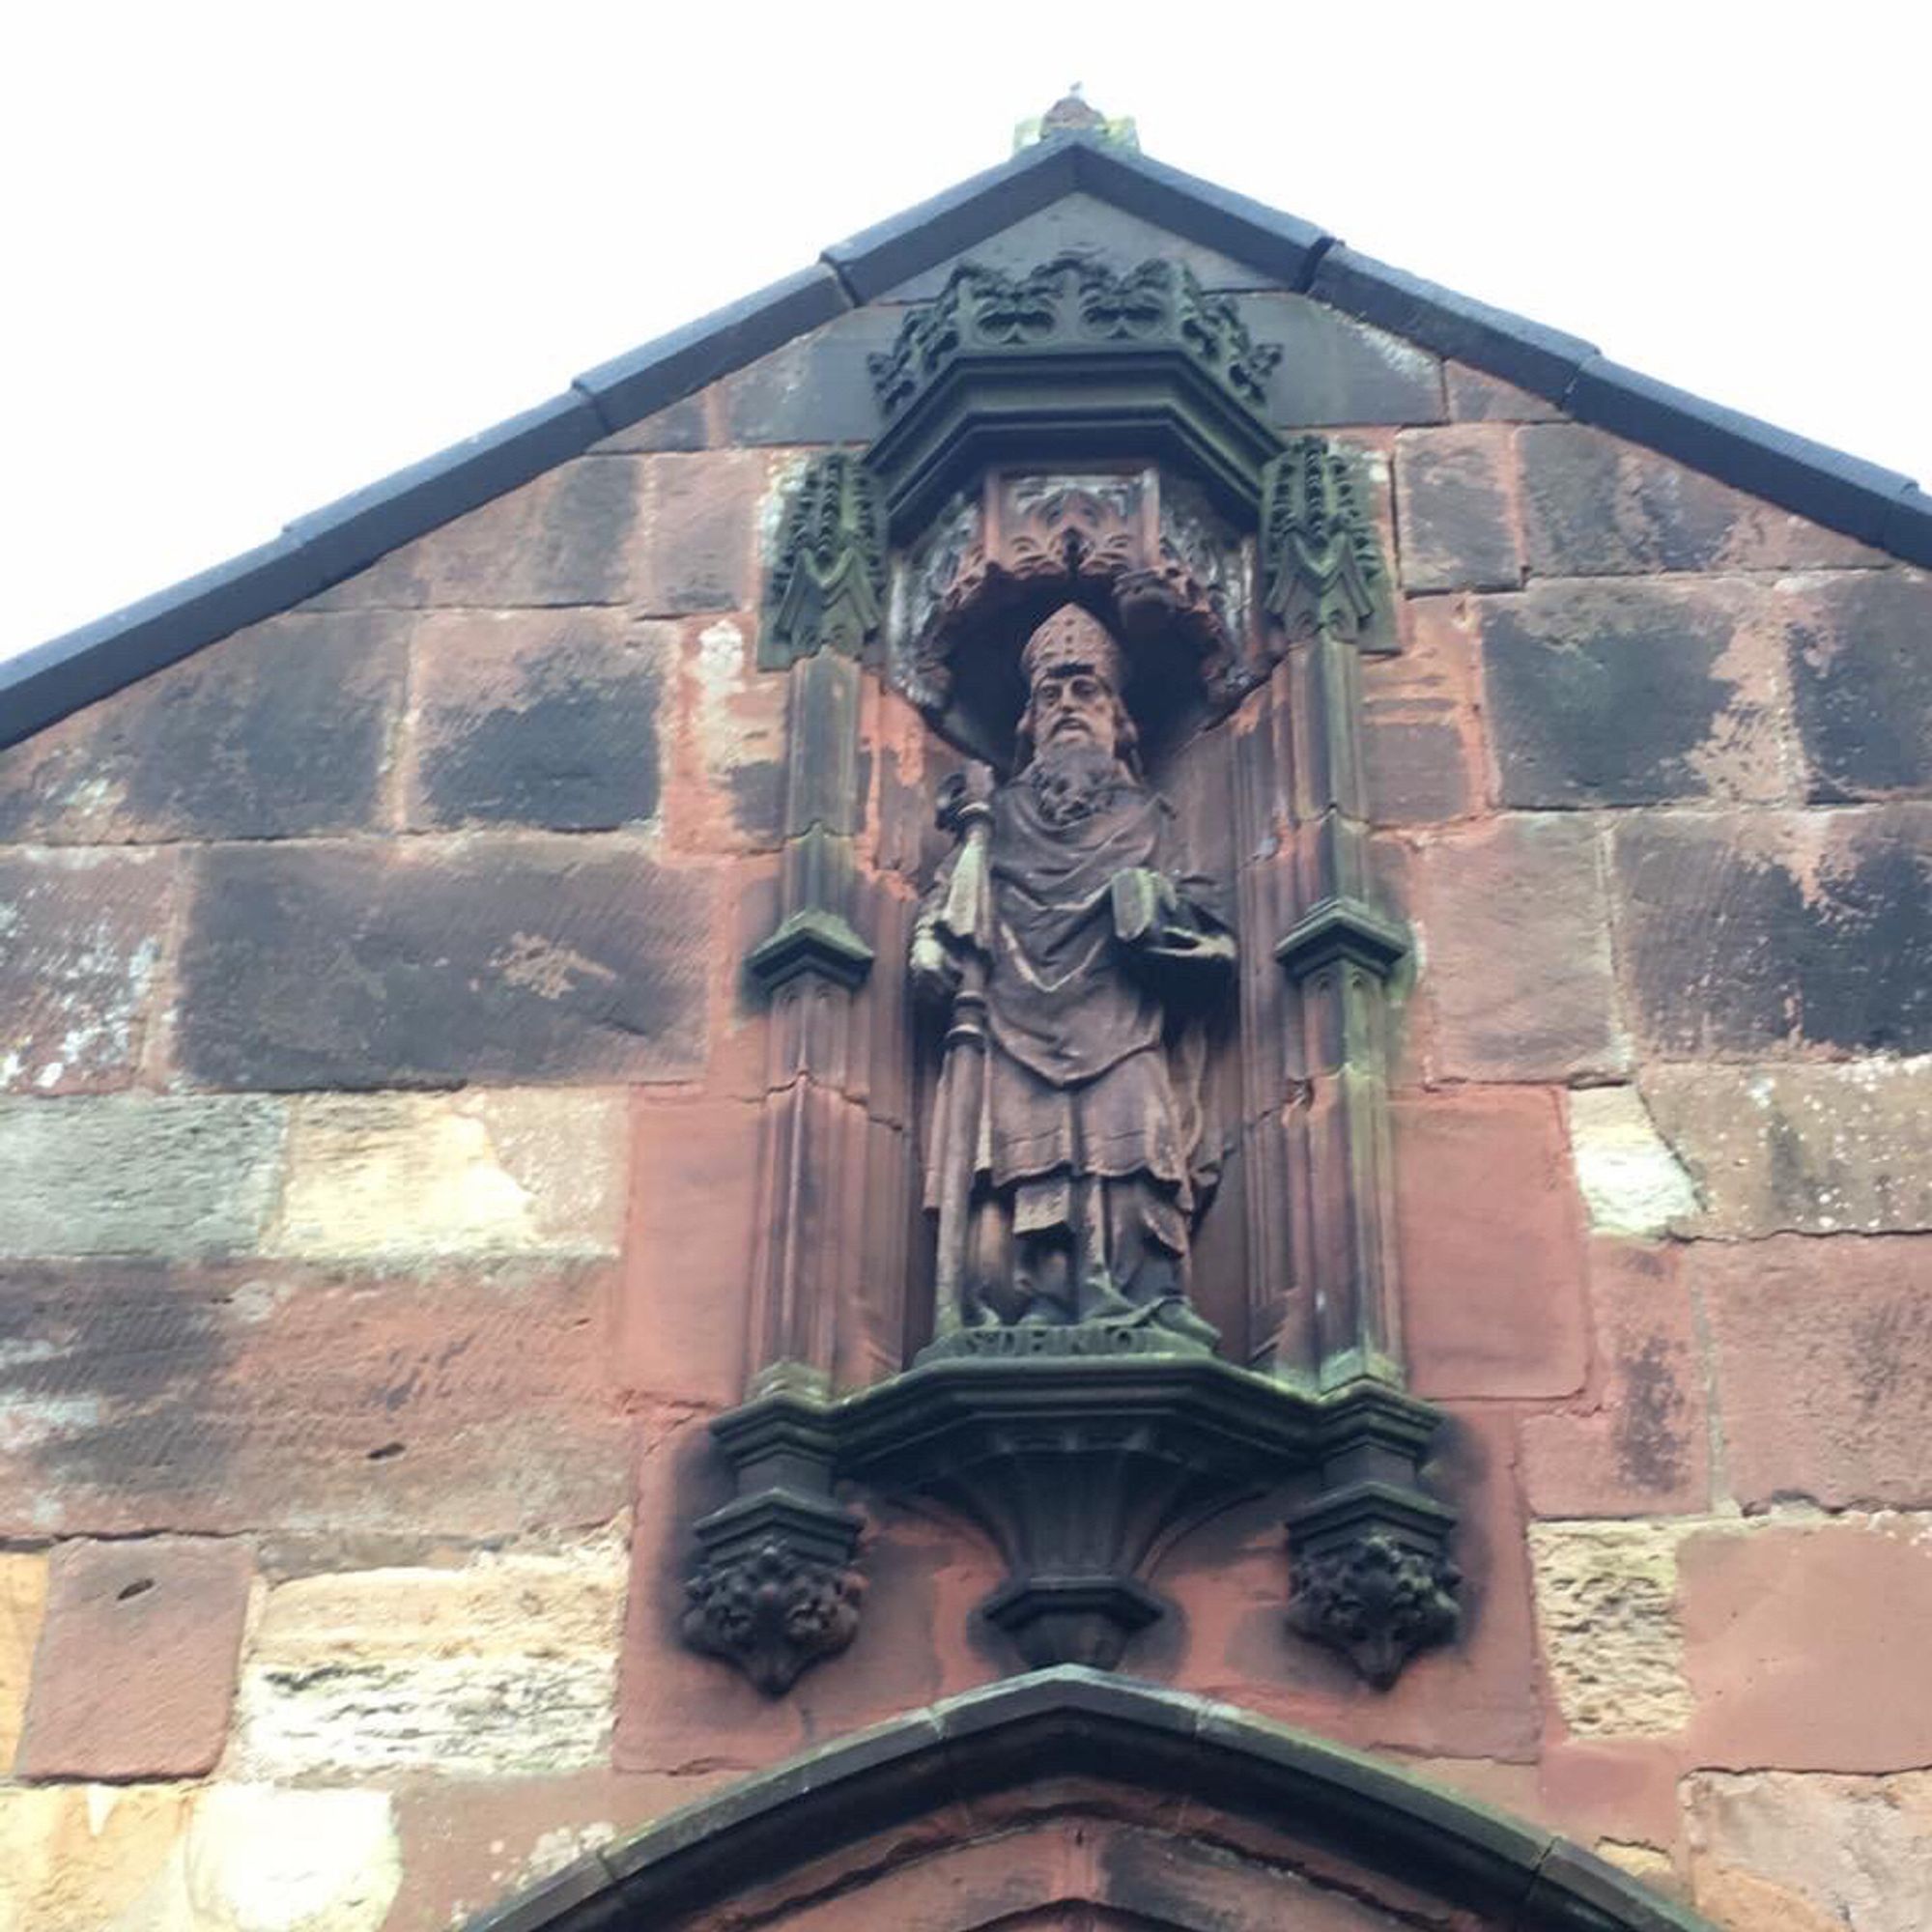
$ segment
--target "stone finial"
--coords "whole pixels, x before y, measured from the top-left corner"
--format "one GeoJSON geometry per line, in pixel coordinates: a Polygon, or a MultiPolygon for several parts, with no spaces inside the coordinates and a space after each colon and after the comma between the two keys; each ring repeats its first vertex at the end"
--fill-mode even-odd
{"type": "Polygon", "coordinates": [[[1073,83],[1066,94],[1049,107],[1043,115],[1017,124],[1013,145],[1014,153],[1046,140],[1072,133],[1090,133],[1108,143],[1138,153],[1139,145],[1135,123],[1131,117],[1108,118],[1084,99],[1079,82],[1073,83]]]}
{"type": "Polygon", "coordinates": [[[1067,131],[1104,129],[1106,118],[1082,98],[1080,82],[1071,83],[1068,93],[1054,103],[1041,119],[1042,134],[1067,131]]]}

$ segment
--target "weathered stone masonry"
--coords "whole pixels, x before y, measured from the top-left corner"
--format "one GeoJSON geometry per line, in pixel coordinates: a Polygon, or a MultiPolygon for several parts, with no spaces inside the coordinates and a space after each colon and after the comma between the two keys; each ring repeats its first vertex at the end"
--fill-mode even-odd
{"type": "MultiPolygon", "coordinates": [[[[676,1638],[691,1522],[727,1494],[704,1424],[742,1396],[760,1108],[802,1078],[739,962],[779,923],[786,671],[757,668],[764,560],[801,455],[878,434],[866,361],[934,270],[270,618],[0,753],[0,1849],[18,1927],[430,1928],[745,1771],[995,1677],[997,1648],[957,1634],[1000,1574],[987,1548],[941,1517],[880,1505],[866,1525],[868,1605],[855,1644],[774,1702],[676,1638]]],[[[1401,651],[1362,661],[1375,863],[1416,945],[1395,989],[1396,1217],[1412,1387],[1450,1411],[1436,1474],[1461,1510],[1467,1634],[1376,1695],[1336,1657],[1281,1641],[1280,1498],[1236,1507],[1172,1548],[1153,1581],[1177,1609],[1136,1671],[1363,1747],[1563,1830],[1731,1926],[1917,1927],[1932,1887],[1925,1767],[1932,1764],[1932,1468],[1921,1440],[1932,1378],[1932,586],[1921,573],[1080,196],[974,251],[1025,263],[1077,237],[1122,263],[1175,252],[1284,348],[1269,412],[1361,453],[1397,573],[1401,651]]],[[[946,750],[866,672],[849,822],[879,958],[896,957],[930,841],[921,787],[946,750]]],[[[895,975],[874,974],[818,1076],[851,1173],[879,1162],[913,1106],[888,1043],[906,1023],[895,975]]],[[[835,1373],[848,1386],[880,1373],[898,1310],[883,1302],[835,1373]]]]}

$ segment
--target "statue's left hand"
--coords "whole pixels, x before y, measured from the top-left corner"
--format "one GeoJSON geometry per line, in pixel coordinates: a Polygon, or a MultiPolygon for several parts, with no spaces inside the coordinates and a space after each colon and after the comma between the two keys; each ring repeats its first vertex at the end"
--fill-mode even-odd
{"type": "Polygon", "coordinates": [[[1158,938],[1168,916],[1178,908],[1178,897],[1172,883],[1163,873],[1147,867],[1126,867],[1115,874],[1110,885],[1115,933],[1122,943],[1132,946],[1145,945],[1158,938]]]}

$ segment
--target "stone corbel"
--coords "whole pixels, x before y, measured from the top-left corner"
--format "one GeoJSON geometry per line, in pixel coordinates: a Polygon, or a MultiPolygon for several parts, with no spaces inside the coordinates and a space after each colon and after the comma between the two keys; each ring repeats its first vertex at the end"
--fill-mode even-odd
{"type": "Polygon", "coordinates": [[[1454,1512],[1421,1491],[1417,1475],[1438,1419],[1429,1406],[1365,1377],[1325,1402],[1321,1494],[1288,1520],[1293,1577],[1287,1620],[1295,1634],[1341,1651],[1376,1689],[1388,1689],[1414,1653],[1452,1639],[1460,1627],[1459,1575],[1445,1552],[1456,1522],[1454,1512]]]}
{"type": "Polygon", "coordinates": [[[862,1523],[831,1495],[837,1446],[819,1399],[780,1388],[747,1404],[714,1424],[714,1435],[736,1475],[739,1496],[696,1525],[701,1559],[688,1581],[683,1632],[693,1647],[734,1662],[768,1695],[781,1695],[808,1665],[846,1648],[856,1632],[864,1584],[854,1560],[862,1523]]]}

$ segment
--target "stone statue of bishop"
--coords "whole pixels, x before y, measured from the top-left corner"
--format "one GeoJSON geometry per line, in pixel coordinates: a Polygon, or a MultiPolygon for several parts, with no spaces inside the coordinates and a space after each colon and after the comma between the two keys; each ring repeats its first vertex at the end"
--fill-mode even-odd
{"type": "Polygon", "coordinates": [[[1174,810],[1141,779],[1135,729],[1122,697],[1122,653],[1102,623],[1071,603],[1050,614],[1027,641],[1021,663],[1028,688],[1013,778],[994,789],[984,769],[979,806],[954,817],[968,829],[923,904],[910,952],[915,983],[953,1009],[925,1180],[926,1206],[940,1212],[942,1331],[956,1330],[961,1347],[1011,1326],[1084,1329],[1065,1344],[1099,1349],[1211,1348],[1216,1336],[1188,1302],[1190,1237],[1214,1183],[1219,1148],[1203,1129],[1204,1018],[1228,992],[1236,949],[1209,884],[1185,866],[1174,810]]]}

